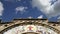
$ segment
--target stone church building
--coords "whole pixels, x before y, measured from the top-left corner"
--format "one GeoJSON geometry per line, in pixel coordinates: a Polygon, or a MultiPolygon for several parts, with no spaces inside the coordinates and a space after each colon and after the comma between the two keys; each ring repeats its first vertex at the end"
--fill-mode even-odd
{"type": "Polygon", "coordinates": [[[15,19],[10,22],[4,22],[6,23],[0,22],[0,34],[60,34],[60,22],[49,22],[48,19],[31,19],[27,18],[29,19],[15,19]]]}

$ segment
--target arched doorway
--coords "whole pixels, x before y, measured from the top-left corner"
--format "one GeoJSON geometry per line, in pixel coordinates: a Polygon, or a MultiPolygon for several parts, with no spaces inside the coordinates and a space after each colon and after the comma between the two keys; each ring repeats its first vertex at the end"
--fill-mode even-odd
{"type": "Polygon", "coordinates": [[[38,34],[40,33],[32,32],[26,32],[24,33],[21,34],[38,34]]]}

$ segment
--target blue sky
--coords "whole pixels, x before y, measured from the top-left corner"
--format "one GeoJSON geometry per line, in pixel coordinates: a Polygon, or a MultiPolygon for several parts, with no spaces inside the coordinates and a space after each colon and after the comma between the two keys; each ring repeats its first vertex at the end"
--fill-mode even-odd
{"type": "MultiPolygon", "coordinates": [[[[14,19],[15,18],[28,18],[30,16],[34,18],[38,18],[41,14],[43,17],[43,18],[47,18],[51,21],[56,21],[58,17],[60,17],[59,15],[55,16],[52,14],[54,16],[52,16],[49,14],[47,14],[51,16],[51,18],[48,17],[46,13],[42,12],[39,8],[38,10],[38,7],[33,7],[32,4],[32,0],[0,0],[0,1],[3,5],[4,10],[3,11],[2,16],[0,16],[0,17],[2,20],[3,21],[10,21],[14,19]],[[21,10],[21,8],[22,8],[22,9],[21,10]]],[[[55,1],[51,3],[54,4],[54,2],[57,2],[55,1]]],[[[33,2],[34,2],[34,1],[33,0],[33,2]]],[[[34,4],[33,3],[33,5],[34,5],[34,4]]]]}

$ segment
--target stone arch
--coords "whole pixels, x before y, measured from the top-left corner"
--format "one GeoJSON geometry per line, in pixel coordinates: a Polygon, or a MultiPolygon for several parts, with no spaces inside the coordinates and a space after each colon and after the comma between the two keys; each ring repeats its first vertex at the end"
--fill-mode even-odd
{"type": "MultiPolygon", "coordinates": [[[[18,26],[23,25],[23,23],[18,23],[20,24],[16,24],[6,28],[0,32],[0,34],[2,34],[7,31],[18,26]]],[[[48,25],[40,23],[39,23],[35,25],[38,25],[46,27],[47,25],[47,28],[52,29],[53,29],[53,31],[57,32],[59,34],[60,31],[48,25]]],[[[28,23],[28,25],[29,25],[29,24],[28,23]]],[[[33,23],[33,25],[34,25],[34,24],[33,23]]]]}

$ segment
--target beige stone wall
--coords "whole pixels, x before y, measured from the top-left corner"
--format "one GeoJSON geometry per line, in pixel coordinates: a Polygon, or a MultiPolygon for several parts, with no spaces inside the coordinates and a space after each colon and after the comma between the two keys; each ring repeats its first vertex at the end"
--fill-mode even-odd
{"type": "Polygon", "coordinates": [[[41,24],[45,24],[54,28],[60,31],[60,24],[51,23],[50,24],[46,18],[46,20],[42,19],[16,19],[18,20],[14,20],[10,23],[11,22],[4,24],[0,24],[0,31],[4,30],[4,29],[17,24],[23,24],[21,23],[26,24],[30,24],[28,23],[33,24],[31,23],[38,24],[36,23],[40,24],[39,23],[41,24]]]}

